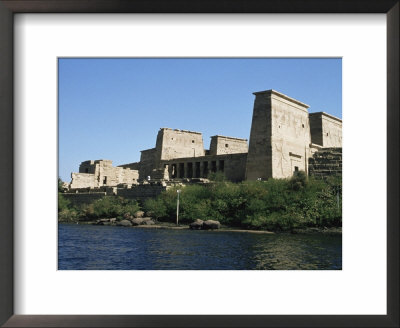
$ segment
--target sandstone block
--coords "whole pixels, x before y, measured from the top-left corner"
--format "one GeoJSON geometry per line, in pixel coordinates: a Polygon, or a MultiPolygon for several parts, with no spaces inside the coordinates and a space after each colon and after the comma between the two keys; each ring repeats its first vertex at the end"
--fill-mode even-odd
{"type": "Polygon", "coordinates": [[[143,222],[144,222],[142,218],[135,218],[131,220],[132,225],[137,226],[143,224],[143,222]]]}
{"type": "Polygon", "coordinates": [[[204,230],[215,229],[219,229],[220,227],[220,222],[215,220],[208,220],[203,222],[203,228],[204,230]]]}
{"type": "Polygon", "coordinates": [[[118,226],[122,226],[127,227],[132,226],[132,223],[128,220],[123,220],[117,223],[118,226]]]}
{"type": "Polygon", "coordinates": [[[198,219],[194,222],[193,222],[189,225],[190,229],[195,230],[200,230],[204,227],[203,226],[204,221],[199,219],[198,219]]]}
{"type": "Polygon", "coordinates": [[[142,211],[138,211],[134,213],[134,217],[137,218],[142,218],[144,216],[144,212],[142,211]]]}

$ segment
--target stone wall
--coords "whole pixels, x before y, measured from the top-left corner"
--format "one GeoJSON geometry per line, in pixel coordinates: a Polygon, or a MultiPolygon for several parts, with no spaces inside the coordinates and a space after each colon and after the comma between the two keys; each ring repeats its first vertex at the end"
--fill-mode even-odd
{"type": "Polygon", "coordinates": [[[70,186],[71,189],[89,188],[98,188],[104,186],[112,187],[121,184],[136,184],[138,179],[138,171],[129,168],[117,167],[112,167],[112,160],[97,160],[93,161],[88,161],[82,162],[79,168],[79,173],[72,173],[71,176],[72,180],[70,186]]]}
{"type": "Polygon", "coordinates": [[[309,158],[308,172],[310,176],[314,176],[319,178],[323,178],[327,176],[334,175],[342,175],[342,148],[324,148],[312,154],[314,155],[309,158]]]}
{"type": "Polygon", "coordinates": [[[273,90],[268,90],[254,93],[256,97],[254,105],[253,115],[248,156],[247,155],[246,179],[250,180],[274,178],[286,178],[292,176],[294,171],[307,170],[307,160],[310,155],[309,146],[311,142],[307,105],[285,95],[273,90]]]}
{"type": "Polygon", "coordinates": [[[70,201],[73,205],[78,206],[85,204],[90,204],[97,200],[102,198],[107,195],[112,196],[118,196],[122,197],[126,199],[134,200],[143,201],[149,198],[154,198],[159,195],[163,191],[168,187],[158,184],[145,184],[143,185],[132,186],[132,188],[106,188],[106,191],[101,191],[99,190],[87,192],[88,191],[81,191],[77,193],[63,193],[64,198],[70,201]]]}
{"type": "Polygon", "coordinates": [[[209,155],[219,155],[228,154],[243,153],[247,153],[248,151],[247,139],[236,138],[216,135],[211,137],[210,148],[209,155]]]}
{"type": "Polygon", "coordinates": [[[324,147],[342,147],[342,121],[338,118],[323,112],[319,112],[315,113],[310,113],[309,116],[311,128],[311,133],[312,143],[320,145],[324,147]]]}
{"type": "Polygon", "coordinates": [[[151,148],[153,149],[149,149],[141,151],[141,155],[139,173],[139,180],[143,180],[147,179],[147,176],[151,176],[152,169],[153,170],[156,166],[156,148],[151,148]]]}
{"type": "Polygon", "coordinates": [[[139,174],[138,170],[125,169],[121,167],[117,167],[116,169],[118,170],[119,178],[119,184],[128,184],[128,185],[132,184],[136,184],[139,182],[137,182],[139,178],[139,174]]]}
{"type": "Polygon", "coordinates": [[[100,164],[98,174],[99,185],[102,186],[115,186],[119,184],[119,174],[120,172],[118,170],[123,168],[117,168],[112,166],[112,162],[110,161],[102,161],[100,164]]]}
{"type": "Polygon", "coordinates": [[[141,201],[143,201],[149,198],[154,198],[158,196],[161,192],[166,190],[166,186],[158,185],[142,184],[144,185],[141,185],[135,186],[130,189],[117,189],[117,196],[120,196],[126,199],[136,200],[141,201]]]}
{"type": "Polygon", "coordinates": [[[157,152],[156,157],[160,160],[167,160],[176,158],[193,157],[205,156],[202,134],[198,132],[166,128],[161,128],[158,133],[157,137],[156,146],[157,152]]]}
{"type": "Polygon", "coordinates": [[[79,173],[86,173],[95,174],[98,161],[90,160],[89,160],[81,163],[79,167],[79,173]]]}
{"type": "Polygon", "coordinates": [[[295,171],[306,171],[307,162],[309,155],[309,146],[311,142],[310,129],[308,115],[308,105],[302,103],[284,95],[272,92],[272,135],[271,139],[272,145],[272,178],[284,178],[291,177],[295,171]]]}
{"type": "MultiPolygon", "coordinates": [[[[152,179],[153,170],[162,169],[161,161],[163,161],[178,158],[197,157],[206,155],[205,153],[202,134],[198,132],[166,128],[161,128],[158,133],[156,143],[156,147],[151,149],[145,150],[141,152],[141,158],[139,166],[139,180],[146,180],[149,175],[152,179]]],[[[124,168],[127,165],[123,165],[124,168]]]]}
{"type": "Polygon", "coordinates": [[[86,188],[96,188],[98,185],[98,183],[95,179],[95,175],[94,174],[86,173],[71,173],[71,178],[72,178],[70,186],[71,189],[86,188]]]}
{"type": "Polygon", "coordinates": [[[254,93],[256,96],[254,104],[252,120],[249,143],[249,149],[247,157],[246,172],[246,180],[256,180],[259,178],[267,179],[272,177],[272,157],[271,134],[271,93],[264,92],[266,93],[254,93]]]}
{"type": "Polygon", "coordinates": [[[89,204],[94,202],[95,201],[104,197],[106,193],[104,192],[99,192],[97,193],[63,193],[63,197],[69,201],[70,201],[72,205],[76,206],[80,206],[84,204],[89,204]]]}
{"type": "Polygon", "coordinates": [[[132,162],[134,163],[130,163],[117,166],[120,167],[127,169],[125,168],[128,168],[132,170],[139,170],[140,168],[140,162],[132,162]]]}
{"type": "Polygon", "coordinates": [[[312,143],[315,144],[322,146],[324,144],[323,143],[322,121],[320,113],[310,113],[309,115],[310,127],[310,131],[311,135],[312,143]]]}
{"type": "MultiPolygon", "coordinates": [[[[247,153],[244,153],[240,154],[235,154],[225,155],[224,158],[225,163],[224,172],[226,178],[230,181],[235,182],[239,182],[245,180],[246,165],[247,159],[247,153]]],[[[223,157],[221,156],[217,156],[221,158],[223,157]]]]}

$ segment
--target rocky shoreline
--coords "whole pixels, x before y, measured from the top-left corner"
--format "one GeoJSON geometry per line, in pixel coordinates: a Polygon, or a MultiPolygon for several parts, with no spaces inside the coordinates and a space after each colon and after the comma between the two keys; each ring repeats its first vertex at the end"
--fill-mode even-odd
{"type": "Polygon", "coordinates": [[[182,230],[204,230],[216,232],[234,232],[241,233],[264,234],[314,234],[337,235],[342,235],[342,228],[310,228],[294,229],[291,231],[279,231],[257,230],[244,229],[219,225],[219,228],[199,229],[194,229],[189,225],[186,224],[178,225],[166,222],[157,222],[149,217],[145,217],[140,220],[125,220],[117,221],[116,218],[105,218],[93,221],[77,221],[73,222],[69,221],[59,221],[59,223],[70,223],[86,225],[119,226],[140,229],[159,229],[182,230]],[[128,223],[125,221],[131,221],[128,223]]]}
{"type": "Polygon", "coordinates": [[[118,226],[134,228],[155,229],[187,230],[205,230],[212,231],[249,233],[260,234],[318,234],[337,235],[342,234],[342,227],[321,227],[323,228],[312,227],[296,228],[289,231],[276,231],[260,230],[244,229],[226,226],[221,225],[219,221],[213,220],[207,220],[205,221],[198,219],[189,224],[183,224],[177,225],[170,222],[160,222],[152,218],[150,213],[145,213],[142,211],[138,211],[131,215],[130,213],[126,213],[123,218],[119,220],[116,218],[101,218],[96,220],[80,221],[59,221],[59,223],[70,223],[90,225],[115,226],[118,226]]]}
{"type": "Polygon", "coordinates": [[[306,228],[302,228],[294,229],[288,233],[295,234],[318,234],[337,235],[341,235],[342,233],[342,227],[326,227],[320,228],[312,227],[308,227],[306,228]]]}

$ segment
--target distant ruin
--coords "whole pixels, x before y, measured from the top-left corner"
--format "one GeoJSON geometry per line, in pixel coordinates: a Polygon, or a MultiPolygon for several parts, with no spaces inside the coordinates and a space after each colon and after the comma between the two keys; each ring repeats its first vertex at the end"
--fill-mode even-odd
{"type": "Polygon", "coordinates": [[[308,113],[309,106],[274,90],[254,92],[255,98],[249,144],[246,139],[216,135],[211,138],[209,149],[204,148],[202,133],[191,131],[166,128],[162,128],[158,131],[155,148],[141,151],[140,161],[113,167],[111,160],[94,160],[81,162],[78,173],[71,173],[72,180],[69,186],[69,191],[98,190],[115,194],[118,188],[126,190],[117,192],[120,196],[132,188],[131,194],[143,194],[146,185],[157,184],[164,187],[176,183],[205,182],[211,173],[221,172],[228,180],[235,182],[246,180],[266,180],[270,178],[288,178],[298,171],[304,171],[308,174],[318,173],[317,175],[341,174],[342,120],[324,112],[308,113]],[[323,171],[318,171],[321,160],[325,163],[331,158],[325,154],[329,151],[335,152],[335,163],[324,167],[323,171]],[[318,151],[324,152],[324,156],[315,156],[318,151]],[[308,167],[311,162],[312,170],[308,167]]]}
{"type": "Polygon", "coordinates": [[[69,188],[71,189],[88,188],[93,189],[105,186],[116,186],[121,185],[136,184],[138,177],[138,171],[136,170],[125,169],[121,167],[112,167],[112,160],[91,160],[80,163],[79,173],[71,173],[72,180],[69,188]]]}

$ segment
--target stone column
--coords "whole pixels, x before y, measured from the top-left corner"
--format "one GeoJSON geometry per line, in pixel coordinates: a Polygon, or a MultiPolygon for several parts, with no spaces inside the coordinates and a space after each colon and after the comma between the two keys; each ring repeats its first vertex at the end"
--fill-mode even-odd
{"type": "Polygon", "coordinates": [[[187,178],[188,176],[188,162],[185,162],[184,165],[184,176],[182,177],[187,178]]]}
{"type": "Polygon", "coordinates": [[[210,173],[214,173],[217,171],[214,172],[213,166],[213,162],[215,161],[210,161],[209,164],[209,171],[210,173]]]}
{"type": "Polygon", "coordinates": [[[205,177],[204,170],[204,163],[202,160],[200,163],[200,176],[198,177],[203,178],[205,177]]]}
{"type": "Polygon", "coordinates": [[[167,182],[170,178],[169,166],[167,163],[164,169],[163,176],[163,180],[167,180],[167,182]]]}

